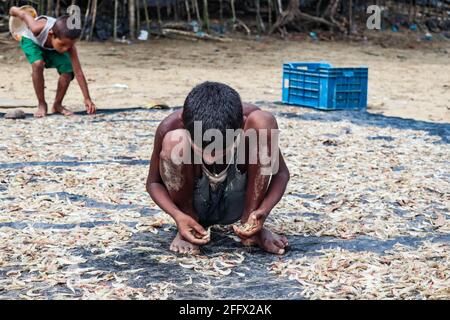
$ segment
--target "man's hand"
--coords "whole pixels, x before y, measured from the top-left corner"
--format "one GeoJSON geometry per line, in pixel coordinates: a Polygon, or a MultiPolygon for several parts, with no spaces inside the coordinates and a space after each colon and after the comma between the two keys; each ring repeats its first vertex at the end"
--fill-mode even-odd
{"type": "Polygon", "coordinates": [[[18,7],[14,6],[10,8],[9,13],[10,16],[18,16],[20,11],[20,9],[18,7]]]}
{"type": "Polygon", "coordinates": [[[96,107],[94,103],[93,103],[91,99],[85,99],[85,106],[88,114],[95,114],[96,112],[96,107]]]}
{"type": "Polygon", "coordinates": [[[262,230],[264,223],[268,215],[265,211],[259,210],[254,210],[249,216],[248,220],[241,226],[233,225],[234,232],[241,238],[246,239],[252,237],[257,234],[262,230]]]}
{"type": "Polygon", "coordinates": [[[209,237],[207,237],[207,233],[203,227],[191,217],[186,215],[176,220],[178,231],[185,240],[193,244],[198,245],[203,245],[209,242],[209,237]]]}

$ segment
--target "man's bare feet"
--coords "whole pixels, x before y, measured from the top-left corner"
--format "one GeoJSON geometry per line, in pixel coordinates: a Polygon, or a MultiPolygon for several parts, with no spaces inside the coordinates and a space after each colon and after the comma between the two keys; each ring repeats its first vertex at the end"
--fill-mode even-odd
{"type": "Polygon", "coordinates": [[[178,232],[171,244],[170,249],[172,251],[184,254],[191,254],[196,255],[200,254],[200,251],[199,246],[193,244],[183,239],[179,232],[178,232]]]}
{"type": "Polygon", "coordinates": [[[281,255],[285,253],[285,248],[288,244],[288,241],[286,237],[275,234],[266,228],[262,227],[264,228],[256,235],[250,238],[246,239],[242,239],[242,243],[247,246],[257,245],[267,252],[281,255]]]}
{"type": "Polygon", "coordinates": [[[60,104],[54,104],[53,107],[52,112],[55,114],[61,114],[65,116],[72,116],[73,114],[73,112],[64,107],[60,104]]]}
{"type": "Polygon", "coordinates": [[[41,118],[46,116],[47,114],[48,108],[46,103],[40,103],[38,106],[38,111],[33,115],[37,118],[41,118]]]}

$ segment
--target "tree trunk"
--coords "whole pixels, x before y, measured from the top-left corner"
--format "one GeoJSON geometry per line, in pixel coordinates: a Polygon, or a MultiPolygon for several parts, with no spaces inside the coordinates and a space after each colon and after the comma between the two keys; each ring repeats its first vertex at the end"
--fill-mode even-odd
{"type": "Polygon", "coordinates": [[[194,7],[197,20],[198,23],[201,27],[202,23],[202,20],[200,14],[199,6],[198,4],[198,0],[193,0],[193,7],[194,7]]]}
{"type": "Polygon", "coordinates": [[[179,20],[178,5],[178,0],[175,0],[174,5],[174,20],[177,21],[179,20]]]}
{"type": "Polygon", "coordinates": [[[188,22],[190,23],[191,21],[191,15],[190,8],[188,0],[185,0],[185,5],[187,17],[188,22]]]}
{"type": "Polygon", "coordinates": [[[93,36],[93,34],[95,26],[97,11],[97,0],[93,0],[92,7],[92,20],[91,27],[89,35],[88,41],[92,40],[93,36]]]}
{"type": "Polygon", "coordinates": [[[170,19],[170,17],[172,13],[172,8],[170,4],[167,4],[166,7],[166,13],[168,18],[170,19]]]}
{"type": "Polygon", "coordinates": [[[128,0],[128,4],[129,22],[129,27],[130,37],[132,40],[136,39],[136,34],[135,30],[136,26],[135,13],[136,12],[135,5],[135,0],[128,0]]]}
{"type": "Polygon", "coordinates": [[[232,18],[233,26],[236,22],[236,17],[235,4],[235,0],[231,0],[231,6],[232,14],[232,18]]]}
{"type": "Polygon", "coordinates": [[[280,14],[284,13],[283,12],[282,2],[281,0],[277,0],[278,8],[280,14]]]}
{"type": "MultiPolygon", "coordinates": [[[[38,15],[41,15],[44,10],[44,0],[39,0],[38,7],[38,15]]],[[[11,0],[10,7],[14,5],[14,4],[13,0],[11,0]]]]}
{"type": "Polygon", "coordinates": [[[144,11],[145,15],[147,30],[149,33],[150,35],[150,20],[149,16],[148,5],[147,0],[143,0],[144,11]]]}
{"type": "MultiPolygon", "coordinates": [[[[88,3],[86,9],[85,15],[85,19],[82,31],[82,35],[83,34],[86,28],[88,20],[89,14],[90,14],[91,0],[88,0],[88,3]]],[[[88,35],[86,35],[85,39],[88,39],[88,35]]]]}
{"type": "Polygon", "coordinates": [[[208,30],[209,32],[210,28],[209,14],[208,9],[208,0],[203,0],[203,18],[207,32],[208,30]]]}
{"type": "Polygon", "coordinates": [[[135,1],[136,11],[136,37],[138,37],[139,36],[141,27],[140,12],[139,0],[137,0],[135,1]]]}
{"type": "Polygon", "coordinates": [[[260,0],[253,0],[255,1],[256,13],[256,18],[258,35],[260,35],[262,31],[266,30],[262,20],[260,6],[260,0]]]}
{"type": "Polygon", "coordinates": [[[336,20],[335,16],[338,9],[341,3],[341,0],[332,0],[329,4],[324,14],[324,18],[328,20],[338,29],[342,32],[345,33],[346,31],[346,27],[345,29],[344,23],[340,23],[340,22],[336,20]]]}
{"type": "Polygon", "coordinates": [[[55,12],[55,16],[58,17],[60,16],[61,7],[60,4],[60,0],[57,0],[56,5],[55,12]]]}
{"type": "Polygon", "coordinates": [[[353,33],[353,1],[351,0],[349,0],[349,14],[348,29],[348,33],[349,35],[353,33]]]}
{"type": "Polygon", "coordinates": [[[268,19],[269,29],[273,28],[272,27],[272,0],[268,0],[268,19]]]}
{"type": "Polygon", "coordinates": [[[321,11],[322,0],[320,0],[317,2],[316,9],[316,16],[318,16],[319,17],[321,12],[320,9],[321,11]]]}
{"type": "Polygon", "coordinates": [[[47,0],[47,15],[49,16],[53,16],[53,0],[47,0]]]}
{"type": "Polygon", "coordinates": [[[116,42],[117,38],[117,29],[118,11],[118,0],[114,0],[114,15],[113,32],[113,38],[116,42]]]}
{"type": "Polygon", "coordinates": [[[162,22],[161,17],[161,10],[159,0],[156,0],[157,12],[158,23],[160,26],[162,22]]]}
{"type": "MultiPolygon", "coordinates": [[[[323,18],[314,16],[301,12],[299,8],[300,4],[300,0],[289,0],[288,6],[279,16],[276,22],[272,28],[269,33],[271,34],[278,29],[284,38],[287,34],[285,27],[290,24],[294,25],[297,28],[297,30],[301,20],[302,21],[312,22],[325,25],[331,28],[340,27],[339,25],[334,22],[331,22],[323,18]]],[[[330,5],[335,4],[341,0],[334,0],[330,5]]]]}

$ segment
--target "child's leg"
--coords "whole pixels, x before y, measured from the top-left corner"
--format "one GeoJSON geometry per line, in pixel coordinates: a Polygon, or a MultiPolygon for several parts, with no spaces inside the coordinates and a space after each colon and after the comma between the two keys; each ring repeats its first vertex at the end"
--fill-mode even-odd
{"type": "MultiPolygon", "coordinates": [[[[264,169],[258,156],[257,164],[249,164],[247,169],[248,181],[244,211],[241,222],[246,223],[251,213],[259,208],[266,195],[269,185],[271,179],[270,175],[264,174],[264,169]]],[[[272,114],[259,110],[252,112],[246,122],[244,130],[256,130],[257,134],[257,139],[263,138],[267,138],[267,157],[272,158],[271,150],[272,138],[271,129],[278,129],[276,120],[272,114]],[[267,135],[266,137],[260,134],[260,129],[266,129],[267,135]]],[[[266,251],[279,254],[284,253],[284,249],[288,243],[286,237],[274,234],[264,227],[257,235],[242,241],[245,245],[256,244],[266,251]]],[[[249,148],[250,152],[260,153],[259,149],[261,145],[258,140],[257,148],[249,148]]],[[[272,143],[278,143],[276,140],[272,143]]]]}
{"type": "Polygon", "coordinates": [[[59,53],[55,51],[46,51],[44,52],[47,65],[48,68],[56,68],[59,75],[56,95],[55,100],[53,106],[53,113],[57,113],[69,116],[73,114],[71,111],[62,106],[62,102],[64,98],[68,88],[74,76],[72,64],[68,53],[59,53]]]}
{"type": "Polygon", "coordinates": [[[33,84],[38,101],[38,110],[35,116],[38,117],[44,117],[47,113],[47,105],[45,100],[44,81],[44,69],[46,65],[44,54],[44,50],[41,48],[31,40],[25,37],[22,37],[20,44],[23,51],[27,59],[32,67],[32,78],[33,84]]]}
{"type": "Polygon", "coordinates": [[[71,81],[72,81],[73,75],[72,73],[62,73],[59,77],[57,88],[56,96],[54,101],[53,108],[52,112],[61,114],[67,116],[73,115],[73,112],[62,106],[62,102],[69,86],[71,81]]]}
{"type": "Polygon", "coordinates": [[[45,100],[45,91],[44,74],[45,62],[42,60],[38,60],[32,63],[32,76],[33,84],[38,101],[38,111],[35,113],[35,117],[42,117],[46,116],[47,112],[47,104],[45,100]]]}
{"type": "MultiPolygon", "coordinates": [[[[186,214],[190,216],[195,220],[198,221],[193,204],[193,193],[195,178],[194,165],[191,163],[182,163],[174,162],[172,156],[172,152],[190,152],[190,146],[188,138],[189,133],[185,130],[179,129],[167,133],[163,139],[162,148],[160,155],[160,175],[172,200],[178,208],[186,214]]],[[[172,251],[183,253],[189,253],[198,254],[200,251],[198,246],[186,241],[178,232],[170,247],[172,251]]]]}

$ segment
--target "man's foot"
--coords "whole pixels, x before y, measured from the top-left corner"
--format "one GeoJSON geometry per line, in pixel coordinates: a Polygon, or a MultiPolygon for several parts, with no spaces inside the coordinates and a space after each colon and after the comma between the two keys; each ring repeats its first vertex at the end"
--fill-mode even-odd
{"type": "Polygon", "coordinates": [[[242,243],[247,246],[258,245],[262,249],[270,253],[279,254],[281,255],[285,253],[285,248],[288,244],[288,240],[285,236],[281,236],[273,233],[269,230],[265,228],[263,228],[260,233],[250,238],[246,239],[242,239],[242,243]]]}
{"type": "Polygon", "coordinates": [[[196,255],[200,254],[200,251],[199,246],[193,244],[183,239],[184,238],[178,232],[176,236],[174,239],[171,244],[170,249],[172,251],[184,254],[191,254],[196,255]]]}
{"type": "Polygon", "coordinates": [[[38,105],[38,111],[33,115],[37,118],[41,118],[46,116],[48,111],[47,104],[45,103],[38,105]]]}
{"type": "Polygon", "coordinates": [[[55,114],[61,114],[65,116],[69,116],[73,115],[73,112],[64,107],[60,104],[55,104],[54,103],[52,112],[55,114]]]}

